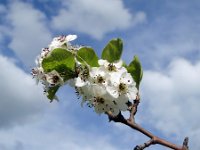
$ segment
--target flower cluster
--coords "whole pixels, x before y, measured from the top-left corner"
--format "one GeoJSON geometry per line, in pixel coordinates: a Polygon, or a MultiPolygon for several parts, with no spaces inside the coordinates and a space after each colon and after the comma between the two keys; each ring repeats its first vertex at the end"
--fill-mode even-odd
{"type": "Polygon", "coordinates": [[[69,42],[76,39],[76,35],[69,35],[67,36],[61,36],[54,38],[50,45],[46,48],[42,49],[40,56],[36,60],[37,67],[32,69],[32,73],[33,77],[40,81],[44,84],[45,91],[47,95],[54,96],[49,99],[56,99],[55,94],[59,87],[65,84],[69,84],[70,86],[74,87],[78,96],[82,98],[82,105],[85,103],[90,107],[94,108],[95,112],[99,114],[103,113],[110,112],[114,115],[120,114],[120,111],[126,111],[128,108],[128,103],[136,99],[136,96],[138,92],[136,85],[131,73],[129,73],[127,68],[123,66],[123,61],[120,59],[111,62],[105,59],[99,59],[95,60],[96,56],[88,59],[82,55],[82,50],[87,55],[93,54],[93,51],[89,53],[89,49],[86,47],[74,46],[69,42]],[[44,65],[44,59],[47,59],[46,63],[50,62],[50,60],[54,61],[55,67],[50,69],[44,65]],[[57,50],[64,51],[61,55],[56,54],[56,56],[52,55],[53,51],[57,50]],[[63,65],[66,69],[64,76],[63,74],[63,65]],[[63,61],[64,57],[65,54],[67,59],[63,61]],[[68,59],[71,58],[71,62],[70,63],[68,59]],[[74,72],[70,75],[69,72],[74,72]],[[68,67],[74,65],[74,67],[68,67]],[[51,58],[54,56],[55,58],[51,58]]]}
{"type": "MultiPolygon", "coordinates": [[[[48,47],[44,48],[42,48],[41,53],[36,59],[35,64],[36,62],[36,67],[32,69],[31,75],[32,73],[33,78],[35,78],[37,83],[40,81],[44,86],[44,93],[47,94],[49,94],[46,92],[48,92],[50,88],[59,85],[63,85],[64,83],[64,81],[60,74],[55,70],[53,70],[50,72],[45,72],[43,67],[42,66],[42,62],[54,49],[59,48],[63,48],[67,50],[77,50],[81,47],[76,46],[72,46],[70,42],[71,41],[75,40],[78,37],[75,35],[62,36],[55,37],[48,47]]],[[[56,95],[54,98],[55,99],[57,99],[56,95]]]]}
{"type": "Polygon", "coordinates": [[[74,83],[73,85],[75,88],[77,92],[82,98],[82,105],[85,101],[90,107],[94,107],[95,111],[98,113],[102,113],[110,111],[111,112],[115,115],[116,115],[121,111],[125,111],[129,108],[127,104],[129,100],[134,100],[136,97],[137,91],[136,84],[129,72],[128,73],[126,68],[122,66],[122,62],[120,59],[119,61],[114,63],[110,63],[106,60],[99,59],[98,64],[99,62],[99,67],[91,67],[81,68],[77,78],[72,79],[74,83]]]}

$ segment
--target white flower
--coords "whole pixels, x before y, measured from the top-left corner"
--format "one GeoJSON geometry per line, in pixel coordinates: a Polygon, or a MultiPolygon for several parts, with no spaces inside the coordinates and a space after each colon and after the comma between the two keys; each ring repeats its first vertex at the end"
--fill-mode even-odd
{"type": "Polygon", "coordinates": [[[78,71],[78,77],[74,79],[75,81],[75,86],[80,87],[87,85],[89,82],[88,80],[89,76],[89,69],[91,68],[89,68],[85,66],[86,67],[80,66],[77,67],[78,71]]]}
{"type": "Polygon", "coordinates": [[[127,96],[123,95],[120,95],[116,100],[115,98],[115,102],[118,107],[121,111],[126,111],[128,109],[128,105],[127,104],[129,100],[127,96]]]}
{"type": "Polygon", "coordinates": [[[36,83],[38,84],[40,80],[45,80],[46,79],[45,76],[44,72],[42,67],[36,67],[32,69],[31,74],[34,76],[32,77],[36,79],[36,83]]]}
{"type": "Polygon", "coordinates": [[[42,48],[41,53],[36,59],[35,62],[38,67],[41,67],[42,66],[42,62],[44,58],[48,56],[48,55],[53,49],[58,48],[64,48],[68,50],[75,49],[77,50],[81,47],[76,47],[71,45],[70,41],[74,40],[78,37],[75,35],[70,35],[66,36],[63,36],[55,37],[49,46],[50,47],[44,48],[42,48]]]}
{"type": "Polygon", "coordinates": [[[114,79],[119,80],[122,74],[128,71],[127,70],[127,69],[121,65],[123,64],[122,60],[117,61],[113,63],[109,63],[107,60],[103,60],[101,58],[98,62],[101,68],[102,66],[110,76],[112,81],[112,79],[114,79]]]}
{"type": "Polygon", "coordinates": [[[56,48],[61,48],[70,49],[72,47],[70,41],[72,41],[76,39],[78,37],[75,35],[70,35],[64,36],[65,35],[61,36],[55,37],[49,46],[49,49],[50,51],[56,48]]]}
{"type": "Polygon", "coordinates": [[[60,84],[61,86],[64,82],[62,78],[57,71],[54,70],[50,72],[46,74],[45,73],[46,80],[51,86],[55,86],[60,84]]]}
{"type": "Polygon", "coordinates": [[[108,92],[115,98],[118,98],[120,94],[119,95],[119,91],[118,89],[122,75],[122,74],[127,73],[127,70],[123,67],[121,68],[116,72],[111,72],[109,73],[111,77],[110,78],[109,83],[107,87],[108,92]]]}
{"type": "Polygon", "coordinates": [[[48,54],[50,52],[49,48],[43,48],[41,52],[41,53],[40,57],[43,58],[45,58],[48,54]]]}
{"type": "Polygon", "coordinates": [[[121,68],[123,63],[123,61],[121,60],[111,63],[106,60],[101,59],[99,60],[98,61],[98,62],[100,66],[104,66],[109,72],[114,72],[121,68]]]}
{"type": "Polygon", "coordinates": [[[105,95],[101,97],[95,97],[93,104],[94,102],[94,109],[97,114],[106,113],[106,112],[110,112],[115,116],[119,114],[120,110],[117,104],[113,101],[107,97],[109,97],[109,95],[105,95]]]}
{"type": "Polygon", "coordinates": [[[85,85],[87,86],[77,87],[75,86],[76,93],[78,97],[82,97],[82,100],[81,105],[82,107],[85,102],[93,97],[93,95],[90,91],[91,89],[90,85],[85,85]]]}
{"type": "MultiPolygon", "coordinates": [[[[97,85],[91,85],[89,91],[90,95],[91,94],[89,99],[87,101],[88,101],[88,105],[92,107],[94,107],[95,112],[99,114],[104,113],[110,111],[115,115],[117,115],[119,112],[120,111],[118,107],[114,102],[112,97],[108,94],[104,87],[97,85]]],[[[86,100],[84,100],[85,103],[86,100]]]]}
{"type": "Polygon", "coordinates": [[[132,100],[136,98],[137,88],[134,86],[136,85],[131,75],[127,72],[126,68],[122,67],[119,62],[115,67],[115,64],[111,64],[116,68],[113,71],[106,68],[107,67],[109,67],[109,64],[105,64],[108,62],[104,60],[104,65],[103,65],[99,67],[94,67],[87,69],[86,78],[84,78],[83,68],[80,68],[80,71],[78,76],[75,80],[76,84],[75,82],[76,89],[78,93],[82,98],[82,106],[86,101],[89,107],[94,107],[95,112],[99,114],[107,112],[112,112],[113,115],[117,115],[121,111],[126,111],[128,108],[127,104],[129,100],[132,100]]]}
{"type": "Polygon", "coordinates": [[[137,92],[136,84],[132,77],[129,73],[125,72],[124,72],[120,75],[119,73],[119,75],[112,78],[111,82],[107,88],[108,92],[115,98],[117,98],[121,95],[125,95],[130,100],[134,100],[136,97],[138,90],[137,92]]]}
{"type": "Polygon", "coordinates": [[[135,100],[137,95],[138,91],[136,87],[136,83],[133,79],[130,73],[123,73],[120,79],[119,88],[120,91],[118,91],[122,94],[128,95],[126,96],[130,99],[128,100],[135,100]]]}
{"type": "Polygon", "coordinates": [[[106,86],[108,83],[109,78],[110,80],[110,76],[103,67],[94,67],[92,68],[91,68],[89,73],[90,77],[90,82],[93,84],[98,84],[99,86],[102,85],[106,86]]]}
{"type": "Polygon", "coordinates": [[[74,79],[75,81],[75,86],[78,87],[82,87],[88,84],[89,83],[88,80],[84,80],[80,77],[78,77],[74,79]]]}

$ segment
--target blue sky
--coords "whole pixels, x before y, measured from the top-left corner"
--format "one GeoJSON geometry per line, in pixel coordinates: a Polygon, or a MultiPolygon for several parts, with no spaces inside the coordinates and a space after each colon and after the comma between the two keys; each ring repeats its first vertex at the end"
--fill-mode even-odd
{"type": "MultiPolygon", "coordinates": [[[[200,149],[200,117],[199,112],[200,100],[200,15],[200,0],[134,0],[130,1],[116,0],[103,0],[99,1],[91,0],[68,0],[64,1],[58,0],[11,0],[0,1],[0,66],[1,70],[0,77],[0,149],[5,150],[53,150],[57,149],[62,150],[70,149],[77,150],[90,150],[94,149],[115,150],[125,149],[129,150],[149,139],[139,133],[119,124],[109,123],[105,115],[98,115],[94,113],[92,109],[80,106],[80,102],[75,95],[74,90],[69,87],[64,87],[59,91],[58,95],[60,102],[49,103],[47,99],[43,94],[42,85],[37,86],[31,76],[30,71],[34,64],[35,57],[40,53],[41,49],[49,44],[54,36],[65,34],[78,34],[78,39],[73,43],[84,45],[91,45],[96,51],[99,56],[102,49],[109,40],[116,37],[122,38],[124,42],[124,50],[122,58],[129,64],[134,55],[138,55],[141,60],[144,70],[144,76],[141,87],[141,103],[136,118],[137,122],[156,134],[180,145],[185,136],[189,136],[191,149],[200,149]]],[[[165,150],[160,146],[151,146],[148,150],[165,150]]]]}

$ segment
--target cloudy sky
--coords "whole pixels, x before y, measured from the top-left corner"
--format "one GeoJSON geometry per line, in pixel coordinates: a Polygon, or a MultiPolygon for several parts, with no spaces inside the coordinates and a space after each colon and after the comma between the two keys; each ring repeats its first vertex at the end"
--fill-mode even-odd
{"type": "MultiPolygon", "coordinates": [[[[136,118],[137,122],[157,135],[181,145],[185,136],[190,136],[190,147],[195,150],[200,149],[200,89],[200,0],[133,0],[129,1],[117,0],[36,0],[1,0],[0,5],[0,97],[0,150],[64,150],[68,149],[79,150],[122,150],[120,149],[130,150],[136,145],[148,140],[146,137],[139,133],[119,124],[109,123],[105,115],[98,115],[94,113],[92,109],[80,106],[80,102],[75,95],[74,90],[69,87],[64,87],[59,91],[58,95],[60,102],[54,102],[50,104],[47,99],[43,94],[42,86],[37,86],[31,76],[30,71],[34,64],[35,57],[40,53],[41,49],[49,44],[54,36],[66,34],[77,34],[78,38],[74,43],[82,45],[90,45],[100,54],[102,49],[109,40],[116,37],[122,38],[124,42],[124,49],[123,58],[128,64],[134,55],[138,55],[141,60],[144,70],[144,75],[141,87],[141,103],[136,118]]],[[[148,150],[165,150],[166,148],[159,146],[151,146],[148,150]]]]}

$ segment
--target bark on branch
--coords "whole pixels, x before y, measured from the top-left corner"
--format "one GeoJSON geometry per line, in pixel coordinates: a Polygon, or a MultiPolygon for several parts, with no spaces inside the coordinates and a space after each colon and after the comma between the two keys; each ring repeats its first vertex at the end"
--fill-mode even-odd
{"type": "Polygon", "coordinates": [[[132,128],[133,129],[138,131],[150,138],[150,140],[141,145],[137,145],[134,149],[135,150],[142,150],[152,145],[158,144],[175,150],[189,150],[188,143],[188,137],[185,138],[182,146],[179,146],[161,138],[156,136],[136,123],[135,122],[134,117],[137,111],[137,108],[139,104],[140,101],[139,94],[136,99],[132,105],[130,109],[130,117],[127,119],[125,119],[123,115],[120,112],[117,116],[113,116],[112,113],[108,112],[107,111],[108,118],[109,116],[109,121],[112,121],[121,123],[126,125],[132,128]]]}

